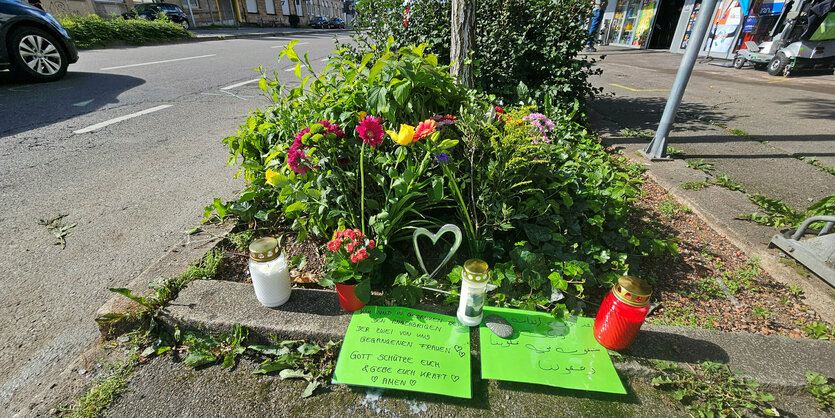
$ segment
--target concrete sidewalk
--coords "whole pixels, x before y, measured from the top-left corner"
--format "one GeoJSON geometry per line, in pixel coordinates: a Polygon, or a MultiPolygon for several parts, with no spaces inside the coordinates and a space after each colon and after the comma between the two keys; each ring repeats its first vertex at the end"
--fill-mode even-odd
{"type": "Polygon", "coordinates": [[[739,215],[763,211],[751,202],[745,194],[714,186],[697,191],[681,189],[681,183],[709,180],[723,173],[742,185],[747,194],[759,194],[782,201],[796,210],[805,210],[811,203],[835,194],[835,176],[807,163],[810,156],[826,167],[835,168],[835,77],[831,74],[799,74],[790,78],[772,77],[751,68],[737,70],[701,62],[696,65],[667,144],[682,153],[670,162],[650,162],[635,152],[645,148],[658,125],[682,55],[659,51],[601,47],[595,58],[605,57],[595,65],[603,70],[602,76],[592,78],[592,83],[603,90],[603,94],[588,104],[591,126],[606,143],[624,151],[624,155],[648,168],[648,174],[679,200],[705,219],[712,228],[723,234],[750,256],[760,258],[765,269],[777,280],[804,289],[808,304],[830,323],[835,323],[835,290],[817,277],[807,279],[778,261],[782,253],[767,246],[776,229],[737,219],[739,215]],[[686,160],[702,160],[715,166],[709,174],[686,166],[686,160]],[[635,129],[646,131],[647,138],[633,137],[635,129]]]}

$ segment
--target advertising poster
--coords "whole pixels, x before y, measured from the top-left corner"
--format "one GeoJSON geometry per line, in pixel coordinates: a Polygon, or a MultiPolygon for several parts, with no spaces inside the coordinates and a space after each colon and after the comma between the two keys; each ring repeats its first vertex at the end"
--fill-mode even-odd
{"type": "Polygon", "coordinates": [[[742,9],[738,0],[723,0],[713,22],[712,37],[711,41],[706,45],[705,49],[712,52],[728,53],[731,50],[736,32],[742,22],[742,9]]]}
{"type": "Polygon", "coordinates": [[[644,47],[647,43],[654,17],[656,12],[657,2],[653,0],[644,0],[642,3],[640,14],[638,18],[638,22],[635,29],[634,37],[632,41],[632,46],[637,46],[644,47]]]}
{"type": "Polygon", "coordinates": [[[681,43],[680,48],[685,49],[687,45],[693,29],[700,10],[701,3],[697,2],[694,6],[689,18],[681,43]]]}

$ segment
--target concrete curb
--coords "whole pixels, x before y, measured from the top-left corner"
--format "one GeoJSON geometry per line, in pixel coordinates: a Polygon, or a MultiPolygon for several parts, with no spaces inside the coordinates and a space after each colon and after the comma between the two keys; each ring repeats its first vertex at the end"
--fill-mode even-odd
{"type": "MultiPolygon", "coordinates": [[[[133,294],[144,297],[151,294],[148,284],[157,277],[170,277],[179,275],[187,269],[189,265],[198,260],[207,252],[215,248],[226,235],[234,228],[234,224],[229,223],[218,225],[204,225],[200,233],[186,236],[177,244],[169,249],[163,256],[153,263],[135,278],[125,287],[131,290],[133,294]]],[[[132,315],[145,308],[133,301],[123,296],[115,294],[97,310],[95,317],[103,336],[118,335],[135,327],[139,320],[132,315]],[[104,321],[107,315],[129,315],[117,321],[109,322],[104,321]]]]}
{"type": "Polygon", "coordinates": [[[183,41],[188,42],[195,42],[236,39],[260,37],[279,36],[291,36],[297,34],[306,35],[310,34],[333,33],[350,32],[349,30],[343,29],[327,29],[325,30],[295,31],[285,32],[287,31],[281,31],[261,33],[252,33],[228,35],[223,34],[215,35],[206,35],[200,36],[198,35],[183,41]]]}
{"type": "Polygon", "coordinates": [[[180,44],[210,41],[251,38],[277,36],[291,36],[296,34],[303,35],[325,33],[330,33],[351,32],[343,29],[330,29],[328,30],[292,31],[291,32],[281,31],[258,33],[248,33],[227,35],[223,34],[213,35],[209,34],[200,36],[196,35],[190,38],[173,39],[160,42],[156,42],[139,45],[132,45],[128,44],[123,41],[116,41],[109,43],[103,47],[80,49],[83,51],[100,49],[119,48],[154,46],[180,44]]]}
{"type": "MultiPolygon", "coordinates": [[[[759,258],[763,269],[776,280],[786,285],[794,285],[804,289],[804,300],[822,319],[835,324],[835,290],[822,280],[807,280],[791,268],[781,263],[775,253],[736,230],[727,220],[719,217],[701,200],[693,193],[688,192],[678,187],[684,178],[674,179],[659,168],[654,170],[651,168],[646,172],[648,176],[662,187],[678,202],[687,206],[711,228],[721,234],[748,256],[759,258]]],[[[729,206],[753,206],[744,194],[722,189],[720,199],[729,206]]],[[[606,118],[590,106],[588,111],[598,123],[592,128],[599,132],[607,129],[612,132],[618,132],[619,126],[606,118]]],[[[635,163],[646,165],[651,163],[646,158],[635,155],[636,147],[624,147],[624,155],[635,163]]],[[[687,167],[682,159],[659,163],[674,167],[678,170],[698,171],[687,167]]],[[[601,141],[610,146],[611,135],[600,134],[601,141]]],[[[758,225],[751,225],[751,228],[765,228],[758,225]]]]}
{"type": "MultiPolygon", "coordinates": [[[[797,393],[806,385],[805,371],[815,371],[835,377],[835,343],[821,340],[810,340],[742,333],[735,333],[645,324],[632,347],[624,352],[625,361],[615,363],[622,377],[645,380],[655,375],[648,363],[652,359],[694,364],[703,361],[713,361],[727,364],[734,370],[739,370],[742,376],[756,380],[767,389],[787,393],[797,393]]],[[[319,290],[294,289],[290,301],[279,308],[266,308],[258,303],[250,284],[222,281],[208,280],[191,282],[163,311],[160,318],[165,327],[216,334],[230,331],[234,323],[250,328],[250,336],[255,342],[268,343],[271,335],[281,339],[304,339],[322,341],[343,339],[352,314],[340,309],[335,292],[319,290]]],[[[449,314],[453,313],[454,307],[423,307],[418,308],[449,314]]]]}

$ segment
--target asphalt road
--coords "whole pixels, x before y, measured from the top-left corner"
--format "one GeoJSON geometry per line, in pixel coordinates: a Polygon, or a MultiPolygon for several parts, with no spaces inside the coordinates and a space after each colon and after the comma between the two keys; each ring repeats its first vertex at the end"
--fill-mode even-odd
{"type": "Polygon", "coordinates": [[[323,60],[333,48],[333,34],[313,34],[85,51],[63,80],[47,84],[18,84],[5,73],[0,73],[0,272],[0,294],[4,299],[0,313],[0,406],[3,417],[43,409],[36,395],[51,385],[50,378],[97,338],[98,330],[93,320],[96,309],[111,295],[107,288],[124,286],[180,239],[185,229],[200,224],[203,209],[215,196],[230,200],[244,184],[232,178],[236,169],[225,165],[228,154],[220,139],[233,134],[251,109],[270,104],[257,85],[258,74],[251,69],[261,66],[270,74],[273,70],[286,82],[295,79],[289,61],[276,62],[277,54],[292,39],[300,40],[296,51],[309,50],[313,69],[324,67],[323,60]],[[66,223],[74,223],[63,249],[39,220],[64,215],[66,223]]]}

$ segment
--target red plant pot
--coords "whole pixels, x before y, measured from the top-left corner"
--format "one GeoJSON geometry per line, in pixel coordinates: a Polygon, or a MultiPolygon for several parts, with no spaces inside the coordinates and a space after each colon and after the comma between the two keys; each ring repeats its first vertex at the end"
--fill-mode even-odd
{"type": "Polygon", "coordinates": [[[355,285],[337,284],[335,286],[337,291],[341,307],[346,311],[353,312],[362,309],[366,304],[358,299],[355,294],[355,285]]]}

